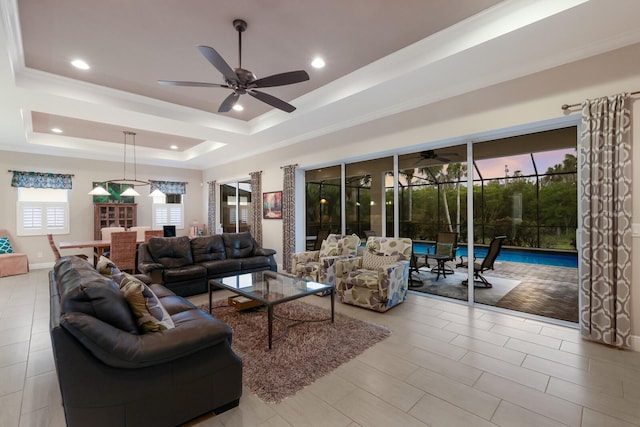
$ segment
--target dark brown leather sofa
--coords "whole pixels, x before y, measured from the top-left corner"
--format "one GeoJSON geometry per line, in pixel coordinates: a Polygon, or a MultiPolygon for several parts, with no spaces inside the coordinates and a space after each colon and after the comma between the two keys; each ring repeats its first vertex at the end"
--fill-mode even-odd
{"type": "Polygon", "coordinates": [[[50,275],[50,331],[55,363],[66,419],[68,426],[174,426],[211,411],[219,413],[238,405],[242,390],[242,360],[231,350],[232,332],[229,326],[196,307],[185,299],[156,284],[150,286],[170,315],[176,327],[165,331],[141,334],[128,304],[113,280],[101,275],[86,261],[76,257],[62,257],[56,264],[50,275]]]}
{"type": "Polygon", "coordinates": [[[181,296],[188,296],[208,292],[208,280],[218,278],[264,270],[278,271],[275,259],[276,250],[261,248],[248,232],[203,236],[190,239],[186,236],[167,238],[158,237],[150,239],[148,243],[140,245],[138,252],[138,268],[140,272],[147,275],[151,283],[159,283],[181,296]]]}

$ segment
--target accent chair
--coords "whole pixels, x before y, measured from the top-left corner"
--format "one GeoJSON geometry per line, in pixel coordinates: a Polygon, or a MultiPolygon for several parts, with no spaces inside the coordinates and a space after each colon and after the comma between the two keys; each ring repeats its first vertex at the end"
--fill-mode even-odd
{"type": "Polygon", "coordinates": [[[336,260],[355,256],[360,243],[360,238],[355,234],[350,235],[330,234],[323,240],[319,250],[296,253],[292,254],[291,273],[301,278],[327,284],[335,284],[335,269],[334,267],[336,260]]]}
{"type": "Polygon", "coordinates": [[[346,259],[337,260],[335,265],[336,279],[336,290],[341,302],[383,312],[405,300],[407,295],[409,272],[409,261],[412,251],[412,241],[408,238],[399,238],[377,237],[373,236],[368,238],[366,246],[362,256],[346,259]]]}

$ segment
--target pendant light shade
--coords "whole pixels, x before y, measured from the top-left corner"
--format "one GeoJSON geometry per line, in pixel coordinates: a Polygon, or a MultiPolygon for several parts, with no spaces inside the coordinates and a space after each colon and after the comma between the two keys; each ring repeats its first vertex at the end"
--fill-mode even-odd
{"type": "Polygon", "coordinates": [[[125,191],[121,193],[121,196],[131,196],[135,197],[136,196],[140,196],[140,194],[132,187],[130,187],[125,190],[125,191]]]}
{"type": "Polygon", "coordinates": [[[100,185],[98,185],[92,189],[88,194],[95,196],[109,196],[110,194],[105,188],[100,185]]]}

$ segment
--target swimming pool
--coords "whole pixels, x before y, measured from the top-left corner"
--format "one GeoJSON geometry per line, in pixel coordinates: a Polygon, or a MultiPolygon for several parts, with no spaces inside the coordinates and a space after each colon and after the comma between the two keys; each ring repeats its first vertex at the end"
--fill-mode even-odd
{"type": "MultiPolygon", "coordinates": [[[[537,251],[517,250],[505,249],[503,248],[497,258],[498,261],[515,262],[553,266],[559,266],[564,267],[577,268],[578,263],[577,254],[544,252],[537,251]]],[[[433,244],[425,243],[414,243],[414,250],[418,253],[425,253],[428,247],[430,252],[433,252],[433,244]]],[[[484,258],[487,253],[487,248],[480,247],[474,249],[476,258],[484,258]]],[[[467,256],[467,246],[457,248],[456,256],[467,256]]]]}

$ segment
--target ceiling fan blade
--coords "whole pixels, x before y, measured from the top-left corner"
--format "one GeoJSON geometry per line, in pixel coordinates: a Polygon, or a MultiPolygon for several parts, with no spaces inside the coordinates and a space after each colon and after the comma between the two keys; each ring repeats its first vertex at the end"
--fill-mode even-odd
{"type": "Polygon", "coordinates": [[[175,86],[179,86],[202,87],[222,87],[227,88],[228,86],[226,85],[214,83],[199,82],[185,81],[176,81],[158,80],[159,85],[175,86]]]}
{"type": "Polygon", "coordinates": [[[238,79],[234,71],[227,63],[217,51],[211,47],[207,46],[200,45],[198,48],[202,54],[216,69],[222,73],[226,80],[235,81],[238,79]]]}
{"type": "Polygon", "coordinates": [[[309,80],[309,76],[306,71],[302,70],[297,70],[299,71],[294,71],[277,74],[258,79],[251,83],[251,86],[260,88],[269,87],[279,86],[297,83],[309,80]]]}
{"type": "Polygon", "coordinates": [[[240,96],[240,95],[234,92],[228,96],[222,103],[217,111],[222,113],[230,111],[237,102],[240,96]]]}
{"type": "Polygon", "coordinates": [[[280,99],[266,93],[253,90],[246,92],[255,98],[272,106],[279,109],[289,113],[293,112],[297,108],[292,105],[280,99]]]}

